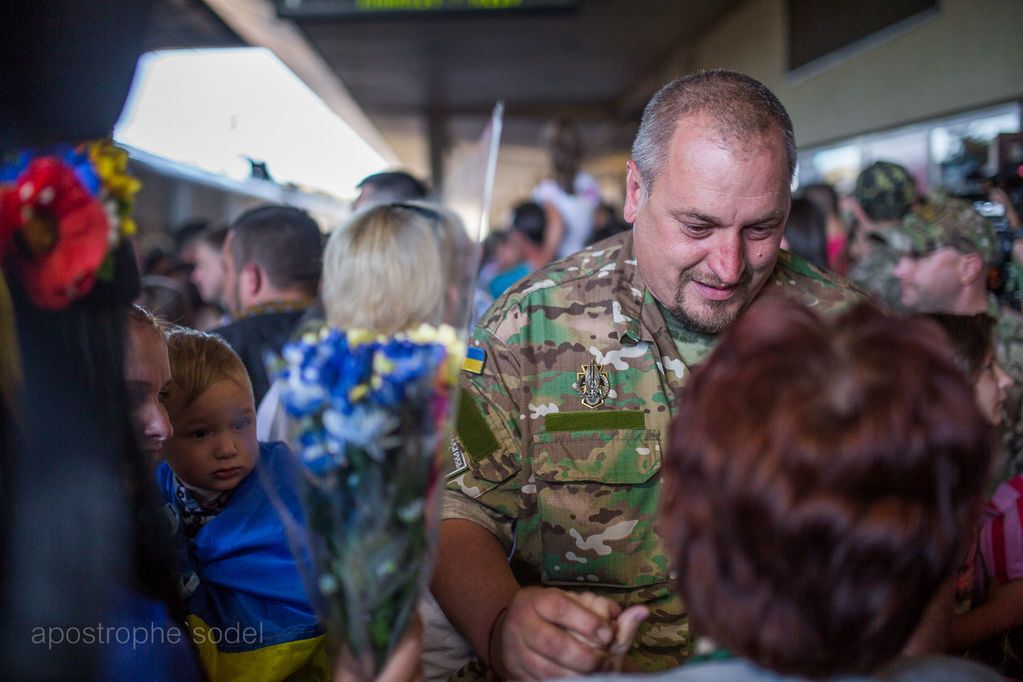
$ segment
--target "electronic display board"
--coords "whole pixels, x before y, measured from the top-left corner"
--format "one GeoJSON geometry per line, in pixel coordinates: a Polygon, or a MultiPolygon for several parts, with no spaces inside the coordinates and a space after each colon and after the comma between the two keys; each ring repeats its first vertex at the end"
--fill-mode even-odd
{"type": "Polygon", "coordinates": [[[578,8],[580,0],[277,0],[277,12],[279,16],[295,18],[378,18],[391,15],[466,14],[482,15],[487,13],[525,11],[532,12],[573,10],[578,8]]]}

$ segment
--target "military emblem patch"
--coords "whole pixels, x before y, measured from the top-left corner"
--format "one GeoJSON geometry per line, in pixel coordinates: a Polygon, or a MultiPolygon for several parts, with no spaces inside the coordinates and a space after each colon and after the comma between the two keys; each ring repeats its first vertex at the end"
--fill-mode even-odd
{"type": "Polygon", "coordinates": [[[456,436],[452,436],[450,440],[450,444],[453,466],[453,470],[447,476],[448,479],[458,475],[465,471],[469,468],[468,460],[464,451],[456,436]]]}
{"type": "Polygon", "coordinates": [[[586,365],[582,365],[582,372],[577,373],[577,380],[572,386],[579,396],[583,405],[591,409],[603,405],[610,391],[609,377],[608,372],[602,370],[604,365],[598,364],[594,358],[586,365]]]}

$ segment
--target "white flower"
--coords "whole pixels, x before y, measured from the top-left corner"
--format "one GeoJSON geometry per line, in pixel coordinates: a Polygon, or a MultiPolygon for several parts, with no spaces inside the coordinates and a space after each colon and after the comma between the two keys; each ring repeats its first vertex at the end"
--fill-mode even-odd
{"type": "Polygon", "coordinates": [[[396,416],[381,410],[369,410],[357,409],[347,416],[334,409],[326,409],[323,415],[323,424],[328,434],[343,443],[349,443],[366,449],[370,454],[379,459],[387,449],[395,447],[401,442],[398,436],[392,433],[399,424],[396,416]]]}

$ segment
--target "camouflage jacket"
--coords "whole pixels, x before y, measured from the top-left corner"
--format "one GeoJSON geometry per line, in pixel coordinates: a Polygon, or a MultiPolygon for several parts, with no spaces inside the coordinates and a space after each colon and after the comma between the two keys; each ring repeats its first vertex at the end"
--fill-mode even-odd
{"type": "Polygon", "coordinates": [[[1005,480],[1023,473],[1023,318],[1018,312],[1000,304],[992,294],[989,298],[988,313],[996,319],[995,331],[998,364],[1013,378],[1013,385],[1008,389],[1005,404],[1005,420],[1001,442],[1003,449],[997,453],[997,460],[993,471],[992,489],[1005,480]]]}
{"type": "MultiPolygon", "coordinates": [[[[628,664],[631,669],[653,671],[679,665],[688,653],[690,641],[684,607],[672,588],[672,572],[656,528],[661,461],[678,395],[694,363],[705,358],[715,338],[706,336],[675,344],[657,304],[638,273],[630,231],[600,242],[521,281],[495,303],[474,331],[471,345],[486,351],[481,373],[463,372],[462,397],[453,447],[455,469],[449,478],[443,518],[468,519],[492,531],[509,555],[511,568],[521,584],[592,590],[626,605],[641,603],[651,607],[651,616],[641,628],[628,664]]],[[[865,296],[847,283],[830,279],[800,259],[783,252],[757,300],[773,295],[790,295],[821,310],[841,310],[865,296]]]]}

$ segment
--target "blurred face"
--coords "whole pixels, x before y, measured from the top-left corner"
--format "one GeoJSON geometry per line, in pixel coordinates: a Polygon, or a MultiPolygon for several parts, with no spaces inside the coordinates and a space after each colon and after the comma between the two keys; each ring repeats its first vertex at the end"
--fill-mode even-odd
{"type": "Polygon", "coordinates": [[[706,333],[718,333],[730,324],[758,293],[775,265],[790,203],[789,181],[783,141],[779,131],[748,144],[724,143],[711,124],[701,117],[680,120],[652,189],[644,196],[643,183],[633,161],[629,160],[625,220],[634,223],[635,245],[639,270],[654,296],[689,328],[706,333]]]}
{"type": "Polygon", "coordinates": [[[509,269],[522,261],[524,257],[521,242],[521,238],[518,234],[513,232],[496,248],[495,259],[501,270],[509,269]]]}
{"type": "Polygon", "coordinates": [[[901,282],[901,303],[911,310],[921,312],[940,312],[949,310],[952,302],[962,289],[958,274],[958,267],[962,254],[950,247],[943,247],[925,255],[903,255],[893,271],[894,276],[901,282]]]}
{"type": "Polygon", "coordinates": [[[222,287],[222,297],[224,305],[232,315],[238,315],[241,311],[239,273],[232,254],[232,245],[235,235],[233,231],[228,233],[221,252],[221,260],[224,273],[222,287]]]}
{"type": "Polygon", "coordinates": [[[165,447],[165,459],[181,481],[192,487],[211,492],[221,492],[232,490],[252,472],[258,455],[258,447],[255,428],[255,412],[251,390],[227,378],[214,383],[193,402],[185,406],[172,385],[168,405],[174,427],[174,434],[165,447]]]}
{"type": "Polygon", "coordinates": [[[847,246],[847,250],[849,258],[853,263],[861,261],[869,252],[872,246],[870,236],[872,233],[872,229],[861,222],[847,246]]]}
{"type": "Polygon", "coordinates": [[[1010,376],[997,364],[993,347],[992,348],[974,382],[978,403],[982,412],[991,424],[997,426],[1003,421],[1003,410],[1006,392],[1012,383],[1010,376]]]}
{"type": "Polygon", "coordinates": [[[166,440],[170,438],[173,430],[164,404],[171,380],[167,346],[162,334],[149,325],[129,320],[124,372],[131,413],[132,424],[140,448],[155,461],[160,455],[166,440]]]}
{"type": "Polygon", "coordinates": [[[194,268],[191,274],[191,281],[196,285],[201,297],[206,303],[219,305],[223,296],[225,277],[224,263],[221,250],[215,249],[207,243],[201,242],[196,246],[194,268]]]}

